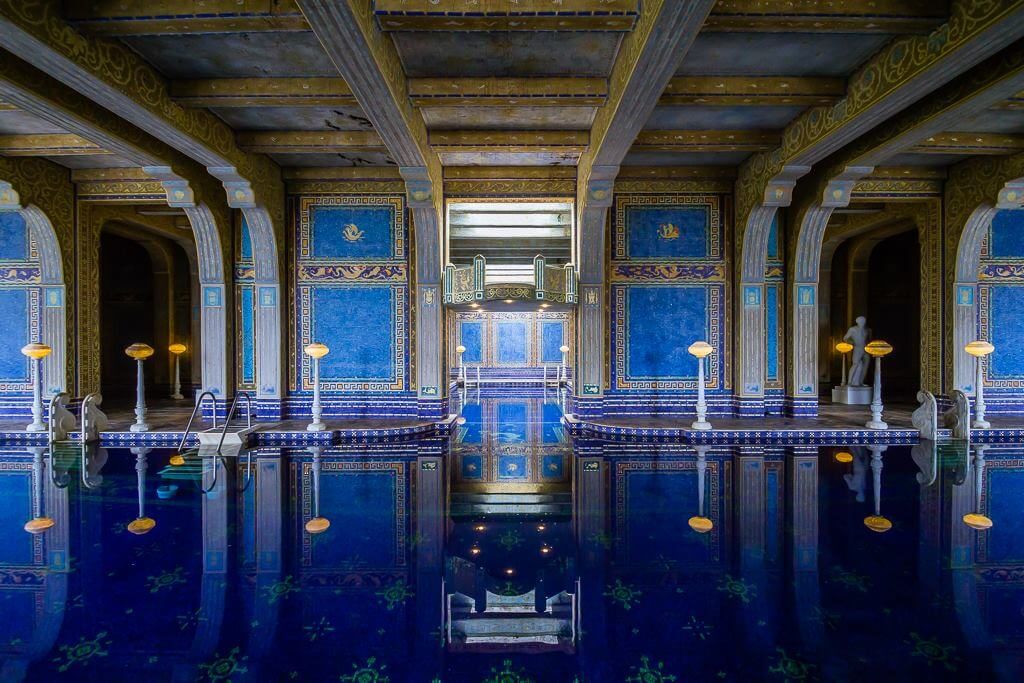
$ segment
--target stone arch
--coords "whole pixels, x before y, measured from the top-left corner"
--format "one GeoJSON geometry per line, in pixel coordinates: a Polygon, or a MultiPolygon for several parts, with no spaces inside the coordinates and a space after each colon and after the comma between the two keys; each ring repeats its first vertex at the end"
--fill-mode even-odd
{"type": "Polygon", "coordinates": [[[766,374],[765,285],[765,272],[767,265],[768,243],[772,224],[779,207],[758,205],[752,209],[747,217],[741,245],[739,264],[740,277],[739,290],[736,300],[736,329],[739,337],[735,340],[735,388],[738,398],[738,414],[756,416],[764,413],[764,387],[766,374]]]}
{"type": "Polygon", "coordinates": [[[270,212],[263,206],[242,207],[242,212],[248,228],[252,246],[256,293],[255,332],[258,342],[255,357],[257,397],[261,399],[280,400],[283,394],[282,379],[282,346],[280,261],[278,247],[270,212]]]}
{"type": "Polygon", "coordinates": [[[39,284],[40,296],[39,340],[52,348],[52,353],[48,361],[43,363],[43,383],[44,395],[59,393],[67,389],[68,375],[68,348],[66,288],[64,274],[63,257],[56,230],[46,213],[33,203],[22,207],[18,193],[7,182],[0,182],[0,211],[10,211],[18,213],[24,221],[31,239],[35,243],[39,260],[40,274],[39,284]]]}

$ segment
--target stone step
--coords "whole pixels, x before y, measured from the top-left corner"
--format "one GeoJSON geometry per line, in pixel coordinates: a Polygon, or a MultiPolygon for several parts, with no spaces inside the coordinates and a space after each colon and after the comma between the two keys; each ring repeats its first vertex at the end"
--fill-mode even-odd
{"type": "Polygon", "coordinates": [[[457,619],[452,622],[452,633],[458,634],[466,644],[483,643],[518,643],[529,642],[556,645],[569,636],[571,626],[569,620],[540,616],[493,617],[480,615],[464,619],[457,619]]]}
{"type": "Polygon", "coordinates": [[[496,504],[462,504],[452,503],[451,514],[455,516],[492,515],[520,515],[525,516],[538,515],[566,516],[571,515],[571,504],[518,504],[514,505],[496,504]]]}
{"type": "Polygon", "coordinates": [[[502,504],[525,503],[544,503],[567,502],[571,499],[570,493],[558,494],[503,493],[456,493],[451,494],[453,502],[468,503],[502,504]]]}

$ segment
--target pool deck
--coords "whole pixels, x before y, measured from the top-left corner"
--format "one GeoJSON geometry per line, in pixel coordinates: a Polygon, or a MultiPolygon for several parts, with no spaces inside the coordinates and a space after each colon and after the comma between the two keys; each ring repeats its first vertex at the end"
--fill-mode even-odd
{"type": "MultiPolygon", "coordinates": [[[[756,444],[767,443],[800,444],[869,443],[912,444],[920,440],[918,432],[912,427],[911,414],[916,406],[898,405],[886,409],[884,417],[890,428],[883,430],[867,429],[864,424],[868,418],[867,407],[823,404],[818,417],[710,418],[714,429],[703,431],[691,429],[692,416],[605,418],[589,421],[567,416],[562,419],[572,437],[622,441],[670,441],[697,444],[756,444]]],[[[317,432],[306,431],[307,420],[286,420],[261,424],[248,440],[249,446],[328,446],[332,444],[379,443],[449,435],[455,422],[455,415],[442,422],[378,419],[324,420],[327,429],[317,432]]],[[[161,404],[150,409],[147,418],[151,428],[149,432],[132,432],[128,429],[134,421],[134,411],[127,408],[115,408],[108,413],[109,425],[102,435],[101,444],[108,445],[174,447],[180,442],[191,410],[189,406],[161,404]]],[[[991,429],[972,430],[972,440],[988,443],[1024,442],[1024,416],[991,415],[991,429]]],[[[47,433],[24,431],[26,420],[0,422],[0,444],[39,446],[47,444],[47,433]]],[[[949,429],[939,429],[939,439],[952,438],[949,429]]],[[[191,434],[186,445],[195,446],[199,439],[191,434]]]]}

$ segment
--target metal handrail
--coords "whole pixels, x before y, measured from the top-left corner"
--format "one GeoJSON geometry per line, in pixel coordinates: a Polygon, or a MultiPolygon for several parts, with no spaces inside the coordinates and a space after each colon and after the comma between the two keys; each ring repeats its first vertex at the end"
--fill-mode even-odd
{"type": "Polygon", "coordinates": [[[195,406],[187,423],[185,431],[176,450],[180,453],[184,446],[190,431],[193,422],[198,412],[201,408],[203,400],[208,395],[213,403],[213,427],[215,430],[217,426],[216,409],[216,397],[211,391],[203,391],[197,398],[195,406]]]}
{"type": "Polygon", "coordinates": [[[94,490],[99,487],[99,484],[93,484],[88,481],[87,472],[87,454],[88,446],[87,442],[83,439],[81,446],[80,471],[81,482],[84,487],[89,490],[94,490]]]}
{"type": "Polygon", "coordinates": [[[58,489],[67,489],[70,485],[71,477],[64,474],[67,478],[64,484],[59,483],[56,477],[55,458],[54,450],[52,444],[48,451],[49,466],[51,483],[58,489]]]}
{"type": "Polygon", "coordinates": [[[83,445],[87,443],[88,427],[88,408],[96,398],[101,395],[94,392],[86,395],[82,402],[81,409],[81,440],[83,445]]]}
{"type": "Polygon", "coordinates": [[[53,417],[57,403],[61,397],[66,397],[68,396],[67,392],[60,392],[55,394],[54,394],[50,401],[49,407],[50,407],[47,424],[48,434],[48,444],[50,447],[51,453],[53,445],[56,440],[55,425],[53,417]]]}
{"type": "Polygon", "coordinates": [[[238,392],[234,397],[222,429],[220,440],[218,445],[217,454],[220,455],[227,431],[238,404],[239,398],[244,398],[246,403],[247,417],[247,428],[252,428],[252,403],[250,395],[246,392],[238,392]]]}

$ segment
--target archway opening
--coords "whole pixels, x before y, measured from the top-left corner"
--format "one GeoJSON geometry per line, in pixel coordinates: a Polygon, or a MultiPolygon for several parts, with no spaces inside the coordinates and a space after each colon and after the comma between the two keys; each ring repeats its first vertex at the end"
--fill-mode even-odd
{"type": "Polygon", "coordinates": [[[911,230],[880,241],[872,251],[869,259],[867,277],[867,314],[875,338],[887,341],[895,348],[884,364],[883,385],[887,399],[912,402],[921,385],[920,380],[920,249],[917,230],[911,230]]]}
{"type": "Polygon", "coordinates": [[[174,390],[174,357],[168,350],[169,344],[183,342],[190,351],[180,357],[180,379],[184,396],[192,392],[193,330],[195,323],[192,307],[192,286],[188,256],[182,247],[171,240],[115,225],[105,226],[100,238],[100,303],[101,387],[106,400],[115,407],[129,405],[135,400],[136,366],[123,352],[126,347],[139,341],[155,348],[154,356],[146,361],[145,372],[147,400],[155,402],[170,397],[174,390]]]}

